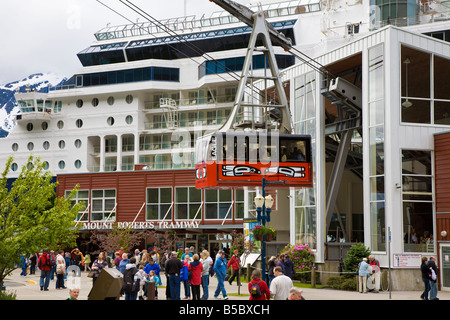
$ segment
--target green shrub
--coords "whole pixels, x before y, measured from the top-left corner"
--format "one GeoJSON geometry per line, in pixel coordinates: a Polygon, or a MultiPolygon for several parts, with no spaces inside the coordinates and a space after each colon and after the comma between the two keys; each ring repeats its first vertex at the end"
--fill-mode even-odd
{"type": "Polygon", "coordinates": [[[0,291],[0,300],[16,300],[17,296],[15,291],[13,292],[9,292],[1,290],[0,291]]]}
{"type": "Polygon", "coordinates": [[[356,282],[355,277],[350,278],[341,276],[333,276],[328,279],[326,285],[333,289],[341,290],[354,291],[356,290],[356,282]]]}

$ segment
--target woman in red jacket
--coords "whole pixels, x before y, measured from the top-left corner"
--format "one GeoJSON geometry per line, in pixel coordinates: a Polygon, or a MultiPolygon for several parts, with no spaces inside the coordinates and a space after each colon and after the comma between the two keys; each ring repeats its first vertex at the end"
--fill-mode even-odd
{"type": "Polygon", "coordinates": [[[248,289],[250,294],[250,300],[270,300],[270,291],[265,281],[261,280],[261,271],[259,270],[254,270],[251,276],[252,280],[250,281],[248,285],[248,289]],[[258,289],[257,287],[259,287],[259,291],[258,289]]]}
{"type": "Polygon", "coordinates": [[[188,270],[192,272],[192,276],[190,280],[191,287],[193,300],[200,300],[200,292],[201,278],[201,274],[203,270],[203,265],[199,260],[199,256],[200,255],[196,254],[193,257],[193,262],[191,262],[188,266],[188,270]]]}
{"type": "Polygon", "coordinates": [[[227,265],[227,269],[231,267],[230,266],[232,267],[233,273],[231,277],[230,277],[228,281],[230,285],[231,285],[234,279],[236,278],[239,285],[240,276],[239,273],[240,266],[240,262],[238,256],[238,250],[235,250],[233,255],[229,261],[227,265]]]}

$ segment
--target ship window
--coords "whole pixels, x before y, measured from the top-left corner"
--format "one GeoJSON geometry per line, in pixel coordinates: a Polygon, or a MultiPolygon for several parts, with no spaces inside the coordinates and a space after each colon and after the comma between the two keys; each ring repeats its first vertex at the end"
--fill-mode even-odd
{"type": "Polygon", "coordinates": [[[129,114],[126,118],[126,123],[128,124],[132,124],[133,120],[133,117],[130,115],[129,114]]]}
{"type": "Polygon", "coordinates": [[[75,166],[78,170],[80,168],[82,164],[80,160],[76,160],[75,162],[75,166]]]}
{"type": "Polygon", "coordinates": [[[108,97],[107,101],[108,105],[113,105],[115,101],[114,97],[110,96],[111,97],[108,97]]]}
{"type": "Polygon", "coordinates": [[[34,145],[33,142],[29,142],[27,145],[28,150],[31,151],[34,149],[34,145]]]}
{"type": "Polygon", "coordinates": [[[131,95],[127,95],[126,97],[126,101],[129,105],[130,104],[133,102],[133,96],[131,95]]]}
{"type": "Polygon", "coordinates": [[[58,143],[58,145],[60,149],[64,149],[65,147],[65,141],[64,140],[60,140],[58,143]]]}
{"type": "Polygon", "coordinates": [[[83,100],[79,99],[76,101],[76,105],[79,109],[80,108],[83,106],[83,100]]]}
{"type": "Polygon", "coordinates": [[[65,167],[65,163],[62,159],[60,162],[59,160],[58,166],[60,169],[64,169],[65,167]]]}
{"type": "Polygon", "coordinates": [[[32,123],[28,123],[27,126],[27,131],[32,131],[33,129],[33,124],[32,123]]]}
{"type": "Polygon", "coordinates": [[[108,117],[107,121],[108,125],[112,126],[113,124],[114,126],[114,118],[112,117],[108,117]]]}
{"type": "Polygon", "coordinates": [[[50,143],[47,141],[46,140],[43,144],[43,146],[44,150],[48,150],[50,146],[50,143]]]}
{"type": "Polygon", "coordinates": [[[62,129],[64,126],[64,122],[61,120],[60,119],[57,123],[57,127],[60,129],[62,129]]]}
{"type": "Polygon", "coordinates": [[[98,106],[99,102],[98,98],[93,98],[91,103],[93,103],[91,104],[95,107],[98,106]]]}
{"type": "Polygon", "coordinates": [[[49,163],[46,161],[44,161],[44,170],[48,170],[49,168],[49,163]]]}
{"type": "Polygon", "coordinates": [[[76,121],[76,125],[79,129],[80,128],[83,126],[83,121],[81,119],[77,119],[76,121]]]}
{"type": "Polygon", "coordinates": [[[13,143],[12,145],[12,149],[13,151],[17,151],[19,147],[17,143],[13,143]]]}
{"type": "Polygon", "coordinates": [[[44,130],[44,131],[48,129],[48,123],[47,122],[43,122],[41,125],[42,130],[44,130]]]}
{"type": "Polygon", "coordinates": [[[75,140],[75,144],[74,142],[76,148],[80,148],[82,144],[82,143],[80,139],[75,140]]]}
{"type": "Polygon", "coordinates": [[[18,167],[17,163],[13,163],[11,166],[12,171],[17,171],[18,167]]]}

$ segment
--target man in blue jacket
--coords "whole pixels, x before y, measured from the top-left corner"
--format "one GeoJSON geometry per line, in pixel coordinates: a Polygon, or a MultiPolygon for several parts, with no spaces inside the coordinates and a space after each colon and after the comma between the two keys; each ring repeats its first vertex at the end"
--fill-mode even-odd
{"type": "Polygon", "coordinates": [[[227,263],[225,257],[225,253],[222,249],[217,257],[214,265],[214,269],[218,282],[218,284],[214,294],[214,298],[219,299],[219,295],[221,291],[223,296],[223,297],[226,301],[228,298],[224,284],[225,279],[227,270],[227,263]]]}
{"type": "Polygon", "coordinates": [[[149,263],[145,266],[144,271],[147,274],[149,274],[152,269],[159,278],[160,278],[160,267],[151,257],[149,260],[149,263]]]}

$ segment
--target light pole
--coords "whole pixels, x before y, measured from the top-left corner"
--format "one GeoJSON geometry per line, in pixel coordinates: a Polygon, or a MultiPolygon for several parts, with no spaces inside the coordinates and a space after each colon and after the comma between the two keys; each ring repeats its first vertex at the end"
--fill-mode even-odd
{"type": "MultiPolygon", "coordinates": [[[[254,199],[255,204],[257,213],[257,220],[261,225],[265,227],[266,222],[270,222],[270,216],[272,205],[273,207],[274,200],[271,195],[265,196],[265,186],[268,181],[263,177],[262,186],[262,195],[258,194],[254,199]]],[[[262,276],[265,282],[269,281],[266,276],[266,236],[264,233],[263,235],[261,253],[262,276]]]]}

